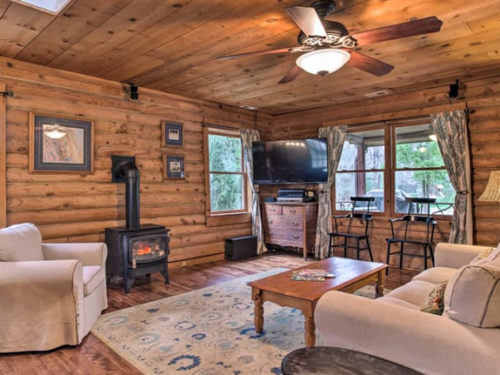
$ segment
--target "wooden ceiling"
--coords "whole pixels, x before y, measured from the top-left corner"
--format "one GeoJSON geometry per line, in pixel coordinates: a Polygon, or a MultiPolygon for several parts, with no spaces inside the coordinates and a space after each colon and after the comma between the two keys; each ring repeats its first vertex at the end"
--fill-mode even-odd
{"type": "Polygon", "coordinates": [[[283,11],[286,7],[311,4],[304,1],[280,0],[76,0],[58,17],[6,0],[0,0],[0,55],[51,67],[124,82],[133,82],[140,86],[236,106],[256,106],[260,111],[277,114],[365,99],[363,94],[384,89],[397,93],[417,87],[429,86],[500,68],[500,0],[346,0],[343,9],[327,18],[344,23],[351,33],[435,15],[444,22],[440,33],[413,37],[370,45],[358,50],[395,66],[389,75],[377,77],[347,66],[332,75],[323,78],[303,72],[295,82],[282,85],[277,83],[294,64],[297,55],[271,55],[224,61],[215,60],[218,56],[252,51],[297,46],[298,28],[283,11]]]}

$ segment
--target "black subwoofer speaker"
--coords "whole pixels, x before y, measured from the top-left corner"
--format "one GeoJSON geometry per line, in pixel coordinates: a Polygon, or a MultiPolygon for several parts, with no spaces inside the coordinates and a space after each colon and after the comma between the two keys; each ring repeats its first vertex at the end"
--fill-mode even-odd
{"type": "Polygon", "coordinates": [[[228,260],[239,260],[257,256],[257,236],[245,236],[243,237],[238,237],[234,238],[226,239],[225,244],[225,258],[228,260]]]}

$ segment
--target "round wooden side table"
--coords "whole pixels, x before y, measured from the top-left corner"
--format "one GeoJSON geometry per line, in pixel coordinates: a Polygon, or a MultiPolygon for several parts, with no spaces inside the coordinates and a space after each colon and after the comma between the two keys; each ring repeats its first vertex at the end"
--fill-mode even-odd
{"type": "Polygon", "coordinates": [[[374,375],[378,374],[389,375],[422,375],[420,373],[403,366],[380,358],[356,351],[334,347],[318,346],[298,349],[291,352],[285,356],[281,364],[282,375],[374,375]]]}

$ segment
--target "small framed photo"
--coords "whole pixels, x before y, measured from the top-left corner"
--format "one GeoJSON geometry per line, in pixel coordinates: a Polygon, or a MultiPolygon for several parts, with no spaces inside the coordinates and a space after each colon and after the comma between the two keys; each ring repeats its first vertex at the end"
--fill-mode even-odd
{"type": "Polygon", "coordinates": [[[185,179],[184,162],[184,156],[169,155],[163,154],[163,172],[164,170],[163,176],[165,180],[178,179],[185,179]]]}
{"type": "Polygon", "coordinates": [[[30,113],[30,121],[29,146],[30,150],[29,167],[29,171],[33,173],[39,172],[54,173],[93,173],[93,125],[91,120],[76,118],[69,118],[50,115],[30,113]]]}
{"type": "Polygon", "coordinates": [[[162,121],[162,145],[168,146],[172,145],[177,146],[183,146],[183,127],[182,123],[179,123],[167,121],[162,121]]]}

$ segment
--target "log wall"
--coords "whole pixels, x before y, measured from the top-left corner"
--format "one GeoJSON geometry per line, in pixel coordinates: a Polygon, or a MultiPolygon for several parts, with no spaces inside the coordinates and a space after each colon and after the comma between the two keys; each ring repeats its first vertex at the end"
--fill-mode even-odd
{"type": "MultiPolygon", "coordinates": [[[[260,129],[264,140],[297,139],[317,136],[319,127],[327,125],[345,124],[351,126],[359,123],[421,115],[467,107],[471,112],[469,120],[470,145],[472,158],[473,184],[474,243],[496,246],[500,241],[500,206],[496,203],[478,202],[478,199],[485,187],[490,171],[500,169],[500,78],[496,72],[496,77],[466,81],[465,99],[451,102],[448,96],[449,87],[445,85],[429,89],[424,89],[408,93],[351,103],[275,116],[272,128],[264,127],[260,129]]],[[[376,258],[380,261],[385,261],[386,244],[385,239],[391,234],[387,216],[375,218],[371,231],[372,244],[375,248],[376,258]]],[[[447,241],[451,221],[439,220],[436,242],[447,241]]],[[[408,258],[407,267],[422,267],[422,259],[408,258]]],[[[261,187],[263,197],[276,194],[276,187],[261,187]]],[[[393,256],[395,262],[398,256],[393,256]]]]}
{"type": "Polygon", "coordinates": [[[6,99],[7,145],[6,149],[7,181],[7,225],[31,221],[39,227],[46,242],[103,241],[105,227],[123,225],[125,213],[124,184],[111,184],[111,155],[134,155],[141,172],[141,223],[155,223],[164,225],[171,229],[171,266],[178,266],[223,258],[224,238],[249,234],[251,230],[249,222],[207,228],[205,213],[205,194],[202,128],[204,122],[240,127],[254,128],[258,121],[268,122],[270,117],[239,109],[163,93],[157,91],[139,89],[139,101],[130,101],[119,83],[53,69],[0,57],[0,85],[4,84],[16,95],[6,99]],[[33,174],[28,171],[29,112],[54,114],[64,116],[88,118],[94,120],[94,174],[33,174]],[[161,120],[173,120],[184,124],[184,147],[168,147],[166,152],[185,156],[186,179],[182,181],[162,181],[161,120]]]}

